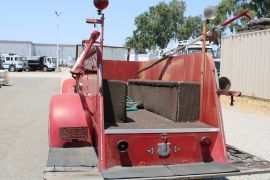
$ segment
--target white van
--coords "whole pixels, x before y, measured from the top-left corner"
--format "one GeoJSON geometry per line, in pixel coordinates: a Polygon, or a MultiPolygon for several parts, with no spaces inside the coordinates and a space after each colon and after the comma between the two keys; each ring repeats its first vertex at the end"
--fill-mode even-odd
{"type": "Polygon", "coordinates": [[[22,57],[19,55],[13,54],[9,53],[11,54],[1,54],[2,63],[2,67],[5,69],[9,70],[11,72],[20,71],[24,70],[25,66],[24,68],[24,62],[23,64],[22,57]]]}

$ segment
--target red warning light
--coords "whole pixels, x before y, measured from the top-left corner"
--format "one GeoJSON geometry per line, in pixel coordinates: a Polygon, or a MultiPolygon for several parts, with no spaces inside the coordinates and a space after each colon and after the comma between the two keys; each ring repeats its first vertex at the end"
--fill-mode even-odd
{"type": "Polygon", "coordinates": [[[107,0],[94,0],[94,4],[97,9],[102,10],[106,8],[107,8],[107,7],[109,3],[109,1],[107,0]]]}

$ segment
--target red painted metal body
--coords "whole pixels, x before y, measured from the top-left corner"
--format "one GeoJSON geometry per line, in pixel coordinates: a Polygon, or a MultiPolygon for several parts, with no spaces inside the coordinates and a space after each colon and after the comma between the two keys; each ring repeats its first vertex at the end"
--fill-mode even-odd
{"type": "MultiPolygon", "coordinates": [[[[171,145],[172,151],[168,157],[162,157],[157,154],[157,144],[163,142],[162,137],[162,133],[157,134],[132,134],[106,135],[106,162],[107,167],[110,167],[118,165],[123,166],[141,166],[173,164],[182,164],[199,162],[203,162],[203,158],[205,158],[206,154],[202,154],[200,139],[205,136],[209,137],[215,142],[217,142],[217,133],[168,133],[168,141],[171,145]],[[129,143],[129,148],[128,152],[122,153],[119,152],[116,145],[119,140],[124,140],[129,143]],[[153,152],[150,152],[152,148],[153,152]]],[[[224,156],[213,156],[213,150],[217,144],[213,144],[209,150],[215,162],[224,162],[224,156]]]]}
{"type": "MultiPolygon", "coordinates": [[[[102,60],[103,42],[103,30],[99,42],[97,40],[100,33],[94,30],[83,53],[79,58],[71,72],[74,80],[68,80],[64,81],[61,95],[52,96],[50,110],[49,133],[50,147],[93,146],[96,148],[99,161],[99,169],[102,170],[115,166],[143,166],[177,164],[181,164],[199,162],[216,162],[227,163],[226,147],[222,117],[216,78],[214,61],[211,56],[206,55],[202,64],[202,53],[197,53],[182,55],[178,55],[163,61],[148,69],[134,76],[134,73],[150,65],[156,61],[146,61],[142,62],[102,60]],[[216,131],[208,130],[201,131],[191,130],[175,131],[157,130],[152,133],[146,131],[142,132],[138,132],[126,130],[125,133],[117,132],[112,134],[106,132],[104,125],[104,114],[103,79],[127,81],[130,79],[153,80],[189,82],[201,83],[201,105],[199,122],[211,127],[216,131]],[[59,138],[59,128],[88,127],[89,136],[85,139],[78,138],[68,139],[59,138]],[[96,56],[97,63],[97,70],[90,73],[84,69],[84,61],[91,56],[96,56]],[[171,149],[170,154],[166,156],[160,156],[157,152],[157,146],[162,143],[169,144],[171,149]],[[119,151],[118,147],[118,143],[123,140],[127,142],[129,146],[128,150],[124,152],[119,151]],[[75,88],[74,93],[69,93],[74,86],[75,88]],[[96,42],[99,46],[92,47],[96,42]],[[200,77],[203,72],[203,78],[200,77]]],[[[102,17],[101,20],[89,20],[90,23],[100,23],[103,29],[104,16],[101,12],[102,17]]]]}
{"type": "Polygon", "coordinates": [[[87,103],[87,99],[84,97],[74,93],[65,93],[67,94],[56,95],[51,98],[50,108],[49,123],[49,147],[75,147],[88,146],[92,146],[92,140],[93,128],[91,115],[87,103]],[[69,127],[88,127],[88,132],[87,138],[71,139],[61,139],[59,133],[59,128],[66,128],[69,127]]]}
{"type": "MultiPolygon", "coordinates": [[[[176,153],[166,158],[159,158],[150,154],[145,151],[146,147],[156,146],[156,144],[162,142],[161,137],[162,133],[157,133],[153,134],[129,134],[125,135],[121,134],[117,135],[105,135],[106,163],[105,169],[116,165],[149,165],[170,164],[181,163],[202,162],[203,156],[198,140],[202,137],[202,133],[177,133],[173,134],[167,133],[169,142],[178,144],[185,149],[188,149],[185,155],[176,153]],[[117,151],[116,144],[119,140],[127,140],[130,146],[130,154],[122,154],[117,151]]],[[[175,81],[200,82],[201,53],[193,53],[195,54],[181,55],[177,56],[170,60],[162,62],[136,76],[131,75],[140,69],[149,65],[154,61],[138,62],[108,61],[104,61],[103,64],[104,78],[117,80],[140,79],[154,80],[175,81]]],[[[225,142],[219,98],[217,92],[216,80],[214,72],[215,67],[214,62],[211,56],[206,56],[204,89],[203,94],[203,104],[202,115],[200,121],[204,123],[220,129],[220,131],[216,133],[211,132],[207,133],[203,133],[203,135],[211,138],[213,142],[212,146],[210,148],[211,156],[215,162],[227,162],[225,142]]]]}
{"type": "MultiPolygon", "coordinates": [[[[59,140],[58,129],[61,127],[80,127],[89,126],[89,134],[93,137],[93,142],[90,137],[85,145],[92,145],[96,147],[98,151],[99,163],[99,169],[106,169],[115,165],[130,166],[152,165],[171,164],[176,164],[198,162],[203,162],[210,157],[215,162],[227,162],[225,143],[221,112],[214,71],[214,62],[211,56],[206,56],[204,85],[203,88],[203,108],[201,114],[201,118],[199,121],[219,129],[218,132],[165,133],[172,148],[176,148],[181,147],[181,153],[177,151],[172,153],[167,157],[160,158],[156,153],[152,154],[147,151],[153,147],[155,152],[157,144],[163,142],[162,137],[164,133],[160,133],[112,134],[106,134],[104,128],[104,110],[102,90],[100,89],[102,86],[100,79],[109,79],[126,81],[129,79],[139,79],[173,81],[200,82],[201,53],[196,53],[176,56],[170,60],[165,61],[160,63],[148,70],[134,76],[132,74],[142,68],[147,66],[154,61],[135,62],[129,61],[112,61],[108,60],[102,61],[99,51],[98,60],[98,73],[89,75],[85,74],[80,75],[79,83],[83,84],[83,88],[76,93],[72,94],[64,94],[52,97],[50,115],[50,147],[65,147],[63,146],[71,140],[59,140]],[[205,153],[200,143],[200,139],[205,136],[209,137],[213,143],[205,153]],[[124,153],[120,153],[117,148],[117,143],[121,140],[126,140],[129,144],[129,150],[124,153]]],[[[74,81],[69,80],[64,83],[67,88],[74,84],[74,81]]],[[[82,144],[77,145],[82,147],[82,144]]]]}
{"type": "Polygon", "coordinates": [[[76,81],[72,78],[68,78],[70,79],[67,79],[62,82],[61,93],[74,93],[75,88],[76,84],[76,81]]]}

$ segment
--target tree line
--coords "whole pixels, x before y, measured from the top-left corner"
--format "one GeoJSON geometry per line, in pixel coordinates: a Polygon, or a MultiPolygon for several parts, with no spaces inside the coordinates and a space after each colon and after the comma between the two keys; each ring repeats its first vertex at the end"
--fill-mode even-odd
{"type": "MultiPolygon", "coordinates": [[[[126,38],[126,46],[134,48],[137,53],[145,53],[146,49],[150,50],[158,47],[162,49],[166,47],[171,40],[176,40],[180,41],[199,36],[201,33],[203,18],[202,16],[189,16],[185,17],[184,14],[186,10],[186,4],[184,0],[171,0],[169,3],[161,2],[155,6],[149,7],[148,11],[141,14],[135,18],[135,27],[136,27],[131,36],[126,38]]],[[[246,10],[249,10],[249,14],[253,17],[257,18],[266,17],[270,17],[270,0],[221,0],[217,7],[217,16],[213,22],[212,21],[209,27],[215,26],[223,22],[227,19],[246,10]]],[[[247,24],[246,19],[242,19],[233,23],[229,26],[229,30],[233,32],[247,24]]]]}

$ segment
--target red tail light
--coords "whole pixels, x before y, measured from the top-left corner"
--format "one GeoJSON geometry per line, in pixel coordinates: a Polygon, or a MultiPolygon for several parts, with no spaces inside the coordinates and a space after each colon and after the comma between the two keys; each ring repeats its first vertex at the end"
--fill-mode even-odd
{"type": "Polygon", "coordinates": [[[205,136],[206,137],[202,137],[200,141],[200,144],[205,147],[209,147],[212,143],[212,141],[209,137],[205,136]]]}
{"type": "Polygon", "coordinates": [[[202,158],[204,162],[212,162],[213,160],[212,155],[211,157],[211,152],[210,147],[212,143],[212,141],[209,137],[205,136],[201,138],[200,141],[202,154],[202,158]]]}
{"type": "Polygon", "coordinates": [[[94,0],[94,4],[97,9],[102,10],[106,8],[107,8],[107,7],[109,3],[109,1],[107,0],[94,0]]]}

